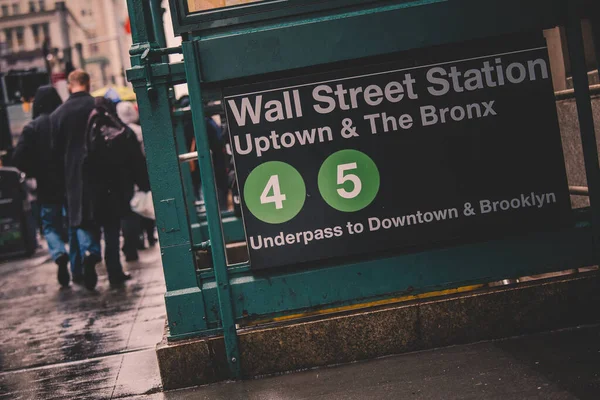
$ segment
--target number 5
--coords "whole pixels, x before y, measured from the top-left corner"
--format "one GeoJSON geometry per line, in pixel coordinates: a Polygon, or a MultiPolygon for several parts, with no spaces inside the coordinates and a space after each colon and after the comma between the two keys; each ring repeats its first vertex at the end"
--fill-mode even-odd
{"type": "Polygon", "coordinates": [[[345,164],[338,165],[337,174],[337,184],[341,185],[348,181],[352,182],[354,186],[353,190],[349,192],[343,188],[337,189],[338,194],[345,199],[352,199],[358,196],[362,189],[362,183],[360,179],[357,175],[353,174],[349,174],[343,175],[347,171],[357,169],[357,163],[349,163],[345,164]]]}
{"type": "Polygon", "coordinates": [[[278,175],[272,175],[269,179],[260,197],[261,204],[275,203],[275,208],[279,210],[283,208],[283,203],[286,199],[286,195],[280,193],[281,192],[278,175]],[[273,189],[273,194],[271,197],[268,193],[273,189]]]}

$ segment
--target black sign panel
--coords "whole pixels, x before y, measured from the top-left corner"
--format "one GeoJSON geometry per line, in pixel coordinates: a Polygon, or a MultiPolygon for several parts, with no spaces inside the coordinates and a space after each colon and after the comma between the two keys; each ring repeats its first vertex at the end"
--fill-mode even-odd
{"type": "Polygon", "coordinates": [[[511,36],[434,48],[394,56],[393,60],[288,79],[228,88],[224,94],[252,267],[258,269],[385,251],[403,251],[497,238],[510,234],[559,228],[569,221],[570,205],[547,48],[541,33],[511,36]]]}

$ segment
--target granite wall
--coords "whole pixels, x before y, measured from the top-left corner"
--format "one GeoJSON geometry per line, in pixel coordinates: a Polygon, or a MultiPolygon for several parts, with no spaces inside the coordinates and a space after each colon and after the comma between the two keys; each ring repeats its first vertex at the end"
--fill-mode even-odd
{"type": "MultiPolygon", "coordinates": [[[[568,179],[570,186],[587,186],[586,176],[583,159],[583,155],[577,113],[576,103],[574,97],[557,101],[557,107],[562,139],[565,159],[568,179]]],[[[596,131],[596,137],[600,136],[600,95],[594,95],[592,99],[596,131]]],[[[588,198],[580,196],[572,196],[572,204],[574,208],[587,207],[589,204],[588,198]]]]}

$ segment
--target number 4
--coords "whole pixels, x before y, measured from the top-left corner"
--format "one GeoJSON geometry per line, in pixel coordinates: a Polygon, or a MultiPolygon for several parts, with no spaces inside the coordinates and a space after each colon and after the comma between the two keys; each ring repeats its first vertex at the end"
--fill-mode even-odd
{"type": "Polygon", "coordinates": [[[261,204],[275,203],[275,208],[279,210],[283,208],[283,203],[286,199],[286,195],[282,194],[281,193],[278,175],[272,175],[269,179],[260,197],[261,204]],[[273,195],[268,195],[271,190],[273,191],[273,195]]]}
{"type": "Polygon", "coordinates": [[[362,189],[362,183],[360,179],[357,175],[353,174],[349,174],[343,175],[347,171],[357,169],[357,163],[338,164],[337,175],[337,184],[341,185],[350,180],[354,185],[353,190],[349,192],[343,188],[337,189],[338,194],[345,199],[352,199],[357,197],[360,193],[362,189]]]}

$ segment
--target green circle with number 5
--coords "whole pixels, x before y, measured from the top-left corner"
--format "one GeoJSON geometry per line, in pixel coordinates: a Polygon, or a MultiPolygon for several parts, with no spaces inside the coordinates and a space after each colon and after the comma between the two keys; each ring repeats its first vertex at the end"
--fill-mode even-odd
{"type": "Polygon", "coordinates": [[[328,157],[321,167],[318,176],[318,186],[323,199],[334,209],[344,212],[356,212],[368,206],[376,198],[380,185],[380,176],[377,166],[369,156],[357,150],[341,150],[328,157]]]}
{"type": "Polygon", "coordinates": [[[299,213],[303,206],[306,198],[306,188],[303,178],[297,170],[287,163],[272,161],[260,165],[251,172],[244,185],[244,200],[250,212],[261,221],[271,224],[278,224],[286,222],[292,219],[299,213]]]}

